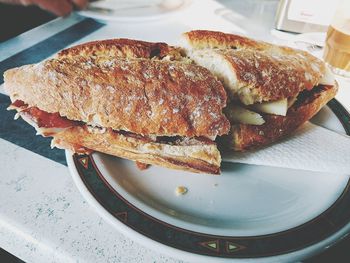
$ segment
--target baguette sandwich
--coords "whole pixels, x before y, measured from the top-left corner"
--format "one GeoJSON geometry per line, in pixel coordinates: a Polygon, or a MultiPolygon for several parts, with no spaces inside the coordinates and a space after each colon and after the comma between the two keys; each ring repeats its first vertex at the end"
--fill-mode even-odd
{"type": "Polygon", "coordinates": [[[331,99],[335,96],[338,88],[333,76],[323,62],[307,52],[286,47],[271,44],[236,35],[211,31],[197,30],[183,34],[182,44],[188,57],[198,65],[205,67],[223,83],[228,94],[229,102],[225,112],[231,123],[230,135],[220,138],[220,142],[224,147],[238,151],[242,151],[267,145],[291,133],[314,115],[331,99]]]}
{"type": "Polygon", "coordinates": [[[153,164],[175,169],[216,174],[220,173],[221,157],[215,139],[223,150],[243,151],[269,144],[291,133],[318,112],[337,92],[337,85],[332,75],[322,61],[303,51],[253,40],[245,37],[218,32],[197,30],[183,34],[183,48],[172,47],[164,43],[154,43],[125,39],[98,41],[83,44],[62,51],[53,58],[37,64],[28,65],[6,71],[4,75],[5,87],[12,101],[10,108],[17,110],[19,116],[35,127],[39,134],[53,137],[52,146],[82,153],[97,151],[133,160],[143,164],[153,164]]]}
{"type": "Polygon", "coordinates": [[[222,84],[207,69],[189,62],[181,55],[179,50],[164,43],[154,43],[125,39],[116,39],[87,43],[64,50],[53,58],[37,64],[23,66],[6,71],[4,75],[5,89],[10,96],[12,103],[10,108],[17,110],[19,116],[35,127],[40,135],[53,137],[52,146],[71,150],[78,153],[88,153],[92,151],[98,151],[144,163],[191,171],[218,174],[220,170],[221,156],[214,141],[217,136],[227,134],[231,126],[222,111],[226,104],[226,93],[222,84]]]}

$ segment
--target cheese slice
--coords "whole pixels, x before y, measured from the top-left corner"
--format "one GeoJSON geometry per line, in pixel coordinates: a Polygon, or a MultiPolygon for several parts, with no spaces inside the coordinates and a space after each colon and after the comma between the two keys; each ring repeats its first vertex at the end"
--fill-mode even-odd
{"type": "Polygon", "coordinates": [[[255,112],[239,106],[237,105],[232,105],[225,109],[225,111],[226,115],[230,121],[230,122],[246,124],[255,125],[261,125],[265,123],[263,117],[259,114],[255,112]]]}
{"type": "Polygon", "coordinates": [[[286,116],[286,115],[288,108],[288,99],[284,98],[286,99],[277,100],[279,101],[265,102],[251,105],[252,108],[260,112],[271,114],[286,116]]]}
{"type": "Polygon", "coordinates": [[[328,66],[326,66],[326,69],[325,74],[321,79],[319,83],[325,85],[334,85],[335,83],[335,78],[333,74],[328,66]]]}

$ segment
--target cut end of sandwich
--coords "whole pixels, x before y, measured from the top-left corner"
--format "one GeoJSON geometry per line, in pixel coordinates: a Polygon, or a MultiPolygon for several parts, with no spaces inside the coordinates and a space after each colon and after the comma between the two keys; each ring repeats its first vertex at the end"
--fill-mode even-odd
{"type": "Polygon", "coordinates": [[[98,151],[113,155],[148,164],[160,165],[170,168],[200,173],[220,174],[220,169],[221,157],[216,145],[213,141],[205,138],[195,138],[158,136],[143,136],[124,131],[114,131],[111,129],[90,126],[85,123],[68,120],[57,113],[48,113],[35,107],[30,107],[22,101],[16,101],[11,104],[10,108],[16,110],[18,115],[35,128],[40,135],[53,137],[51,147],[56,147],[62,149],[67,149],[80,154],[88,154],[94,151],[98,151]]]}
{"type": "Polygon", "coordinates": [[[230,134],[219,138],[218,143],[221,149],[232,149],[236,151],[244,151],[261,147],[272,143],[292,133],[293,132],[304,123],[310,119],[330,100],[336,95],[338,88],[337,84],[333,86],[327,85],[320,85],[309,91],[305,91],[299,95],[298,99],[288,110],[286,116],[264,114],[263,117],[266,122],[262,125],[256,125],[236,124],[232,125],[230,134]]]}

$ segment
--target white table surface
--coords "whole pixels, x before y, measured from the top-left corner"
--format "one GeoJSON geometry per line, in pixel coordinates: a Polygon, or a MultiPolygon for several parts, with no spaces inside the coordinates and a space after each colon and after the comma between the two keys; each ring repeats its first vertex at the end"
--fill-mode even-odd
{"type": "MultiPolygon", "coordinates": [[[[122,235],[103,220],[84,200],[74,185],[67,167],[0,138],[0,247],[6,250],[27,262],[170,262],[182,262],[181,260],[164,255],[159,251],[149,250],[145,245],[136,243],[122,235]]],[[[165,41],[169,43],[176,43],[178,36],[183,32],[192,29],[210,29],[240,33],[257,32],[256,37],[260,38],[271,39],[269,33],[273,26],[274,13],[277,5],[277,1],[260,1],[260,5],[256,6],[257,1],[220,1],[227,6],[234,8],[235,12],[230,11],[224,6],[212,0],[202,1],[196,0],[190,8],[169,19],[144,23],[110,23],[77,42],[82,42],[98,39],[126,37],[154,41],[165,41]],[[250,19],[254,16],[254,22],[250,19]]],[[[8,41],[0,45],[0,61],[9,57],[62,30],[67,28],[83,19],[75,14],[67,18],[60,18],[8,41]]],[[[350,82],[341,81],[341,88],[337,97],[346,107],[350,108],[350,82]]]]}

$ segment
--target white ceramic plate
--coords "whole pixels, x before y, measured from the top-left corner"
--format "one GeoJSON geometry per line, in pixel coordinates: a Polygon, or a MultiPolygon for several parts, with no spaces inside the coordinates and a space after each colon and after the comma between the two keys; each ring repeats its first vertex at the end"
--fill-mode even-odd
{"type": "MultiPolygon", "coordinates": [[[[97,210],[102,216],[126,235],[130,236],[141,243],[156,250],[160,248],[174,257],[192,261],[205,262],[224,262],[228,260],[241,261],[245,259],[260,261],[296,261],[319,252],[341,238],[349,231],[350,208],[349,176],[269,167],[238,164],[222,163],[222,176],[193,174],[154,166],[144,171],[138,170],[133,162],[98,153],[84,156],[73,155],[67,151],[68,164],[76,184],[83,195],[97,210]],[[188,190],[187,194],[176,197],[175,190],[177,186],[185,186],[188,190]]],[[[313,121],[337,131],[350,132],[349,115],[340,104],[333,100],[315,117],[313,121]]]]}
{"type": "Polygon", "coordinates": [[[192,0],[155,0],[151,1],[139,0],[129,1],[107,0],[102,0],[91,3],[87,9],[77,12],[81,15],[104,21],[127,22],[140,22],[145,21],[162,19],[168,17],[177,13],[185,9],[191,4],[192,0]]]}

